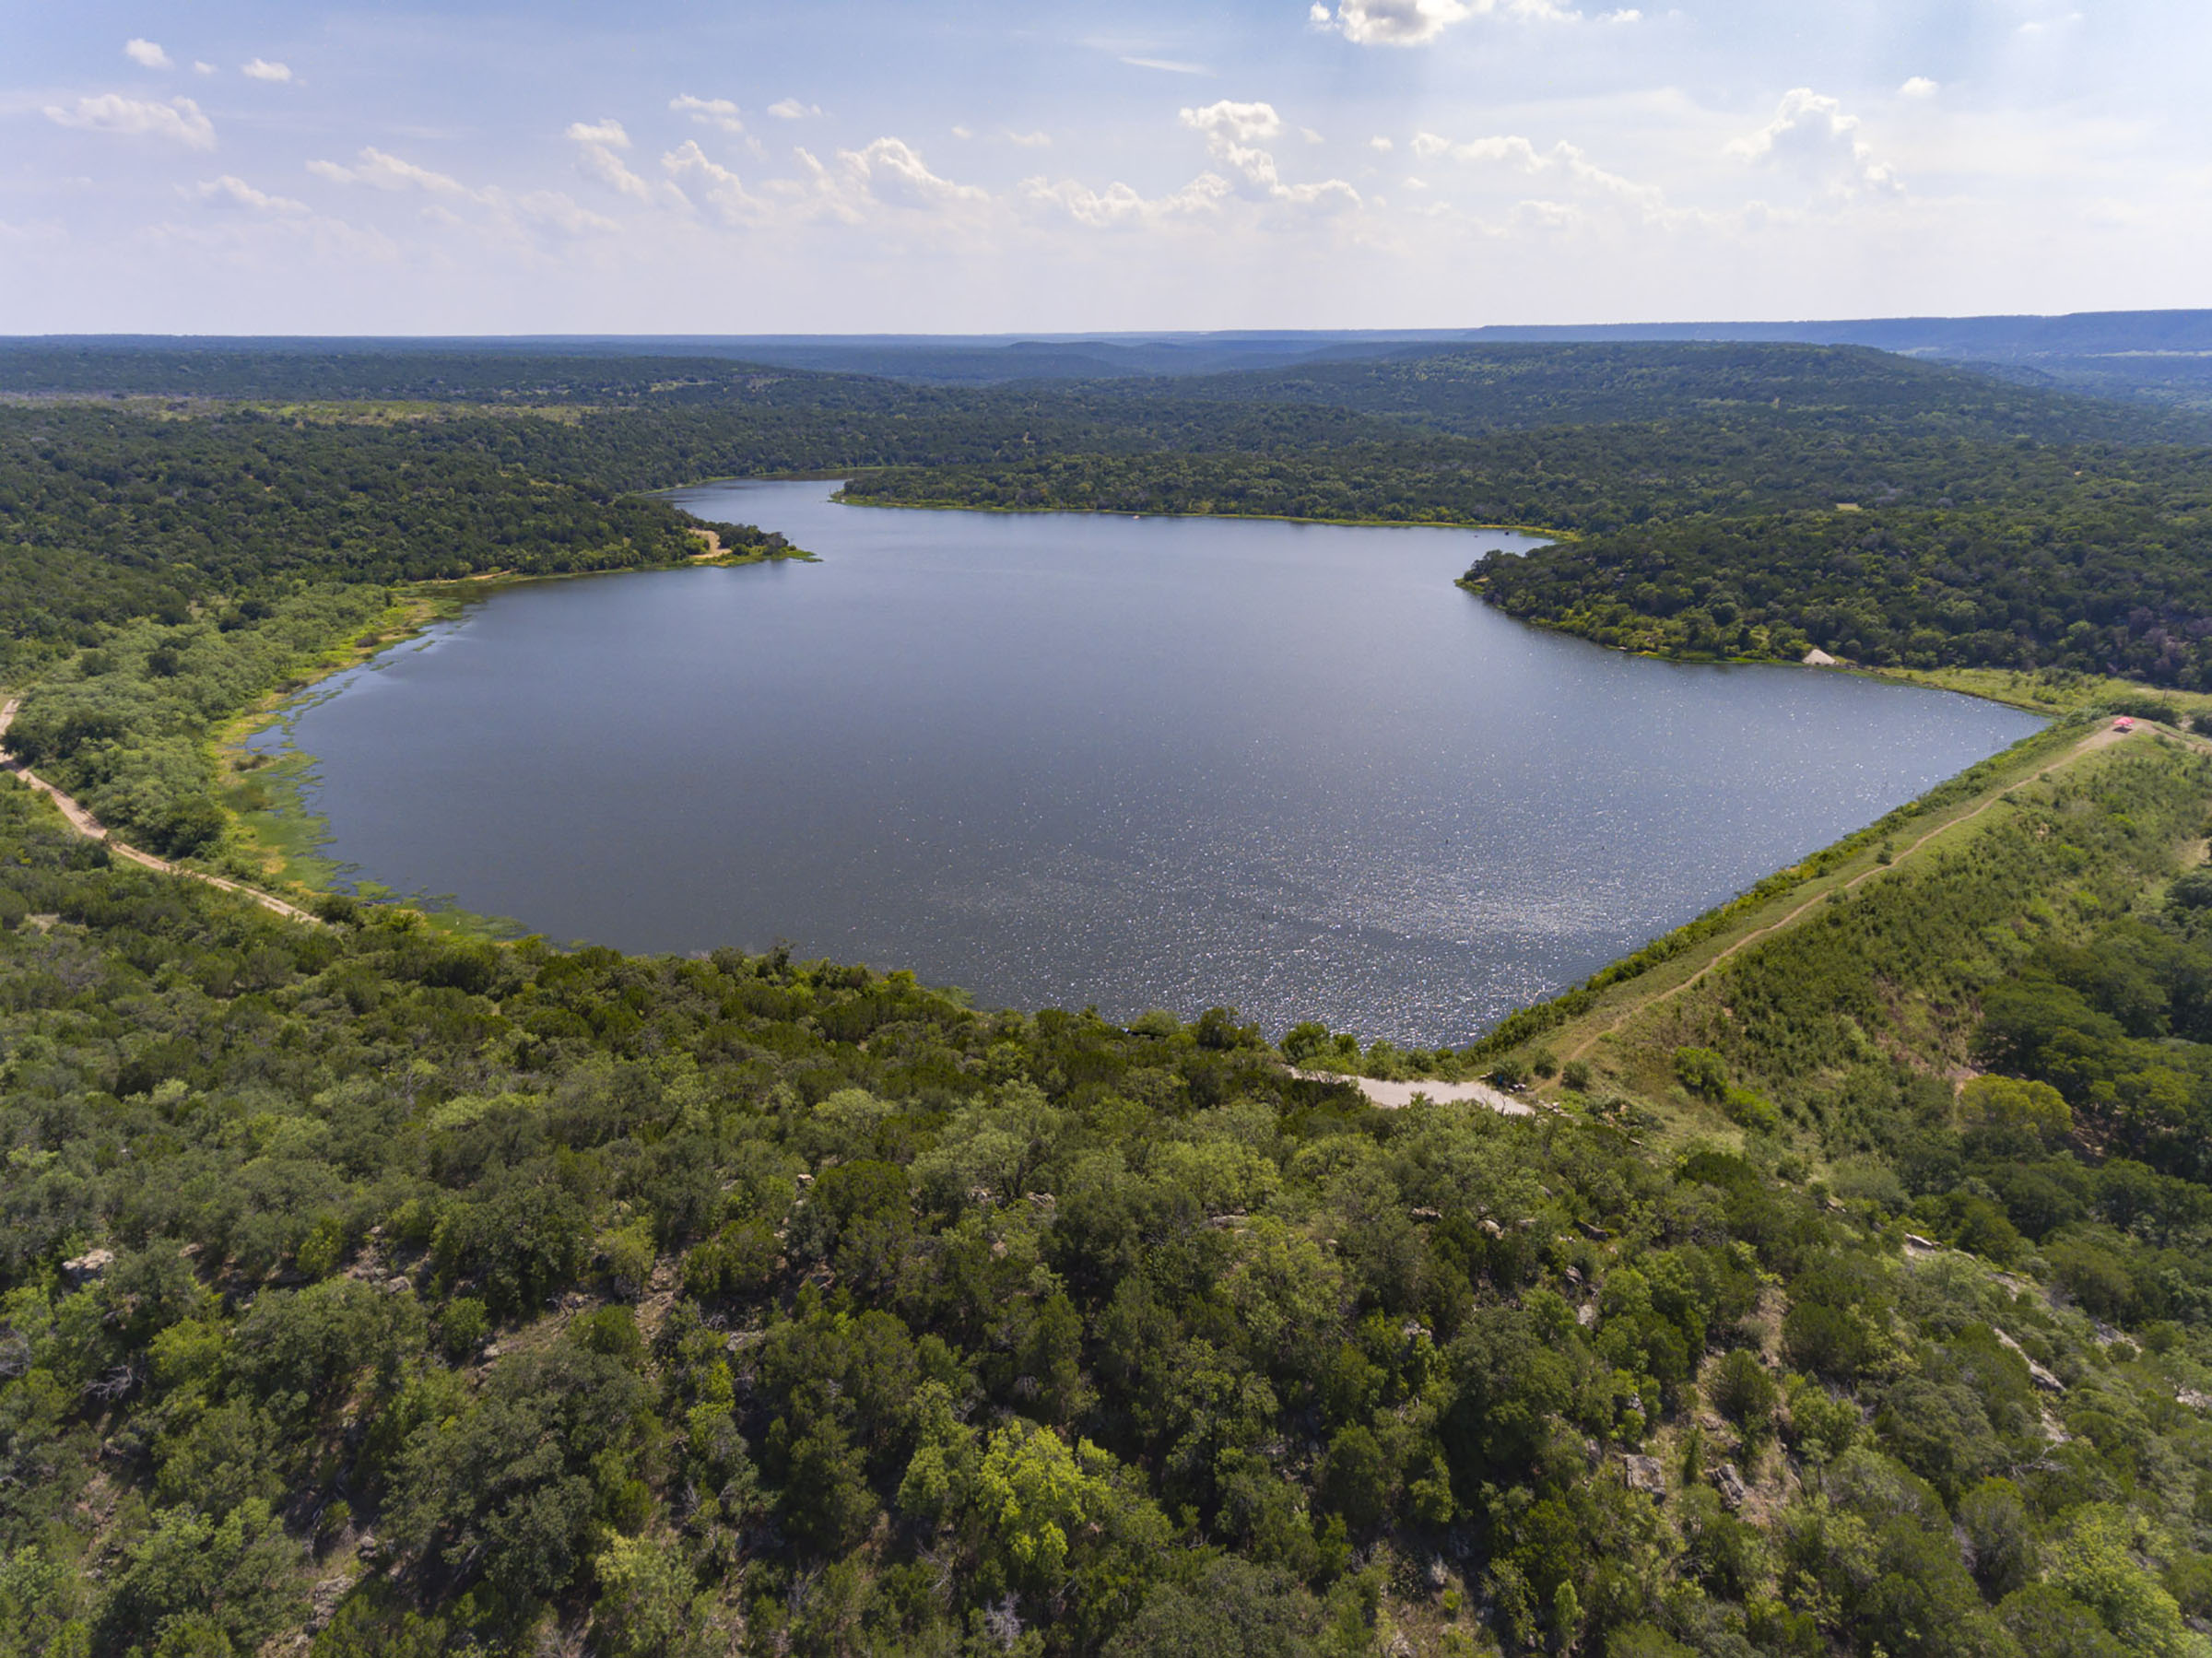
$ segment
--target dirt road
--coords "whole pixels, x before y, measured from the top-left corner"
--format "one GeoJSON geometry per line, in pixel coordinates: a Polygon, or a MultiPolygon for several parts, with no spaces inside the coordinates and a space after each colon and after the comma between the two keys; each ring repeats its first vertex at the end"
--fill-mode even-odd
{"type": "MultiPolygon", "coordinates": [[[[112,855],[158,872],[188,878],[248,898],[274,912],[304,923],[324,924],[309,912],[273,895],[218,876],[180,866],[120,841],[75,799],[29,770],[12,754],[0,746],[0,766],[53,800],[72,828],[88,838],[106,844],[112,855]]],[[[0,745],[18,711],[20,699],[12,697],[0,706],[0,745]]]]}

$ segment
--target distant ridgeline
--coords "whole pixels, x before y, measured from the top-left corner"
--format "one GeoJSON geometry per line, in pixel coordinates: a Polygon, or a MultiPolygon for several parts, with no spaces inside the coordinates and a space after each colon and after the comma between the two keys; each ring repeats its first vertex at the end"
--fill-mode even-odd
{"type": "Polygon", "coordinates": [[[590,347],[264,343],[230,352],[203,345],[19,342],[1,347],[0,531],[13,547],[0,591],[12,659],[27,667],[135,616],[175,617],[201,593],[262,597],[265,584],[617,568],[681,556],[685,520],[635,492],[724,475],[847,475],[854,500],[996,507],[1231,513],[1552,527],[1578,539],[1524,559],[1490,559],[1469,573],[1509,613],[1629,648],[1700,655],[1794,657],[1814,646],[1870,664],[2053,667],[2212,687],[2212,548],[2206,545],[2208,417],[2171,406],[2088,397],[1853,345],[1618,342],[1339,345],[1288,364],[1218,373],[946,385],[753,364],[665,346],[653,356],[590,347]]]}

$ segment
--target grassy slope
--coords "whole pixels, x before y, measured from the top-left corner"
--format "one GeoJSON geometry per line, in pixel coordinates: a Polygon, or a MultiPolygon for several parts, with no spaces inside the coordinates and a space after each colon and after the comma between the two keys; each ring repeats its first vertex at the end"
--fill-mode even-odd
{"type": "MultiPolygon", "coordinates": [[[[1713,1046],[1729,1059],[1734,1074],[1790,1106],[1818,1092],[1859,1061],[1880,1054],[1922,1069],[1965,1075],[1976,986],[2000,976],[2044,935],[2078,936],[2202,856],[2204,815],[2212,803],[2212,746],[2149,726],[2121,739],[2108,727],[2074,721],[2025,741],[1981,769],[1971,789],[1947,788],[1800,867],[1806,876],[1760,900],[1734,906],[1723,923],[1645,972],[1604,989],[1557,1023],[1515,1045],[1524,1060],[1541,1052],[1593,1067],[1592,1094],[1619,1090],[1658,1110],[1667,1139],[1733,1131],[1712,1108],[1691,1101],[1675,1083],[1671,1055],[1679,1045],[1713,1046]],[[1766,1002],[1783,985],[1789,1021],[1819,1031],[1815,1047],[1782,1052],[1743,1001],[1766,1002]],[[1923,940],[1890,936],[1917,919],[1971,931],[1928,954],[1923,940]],[[2053,841],[2079,852],[2039,859],[2028,851],[2053,841]],[[1831,958],[1848,951],[1855,959],[1847,970],[1831,958]]],[[[1541,1090],[1553,1103],[1573,1105],[1578,1098],[1555,1079],[1541,1090]]]]}

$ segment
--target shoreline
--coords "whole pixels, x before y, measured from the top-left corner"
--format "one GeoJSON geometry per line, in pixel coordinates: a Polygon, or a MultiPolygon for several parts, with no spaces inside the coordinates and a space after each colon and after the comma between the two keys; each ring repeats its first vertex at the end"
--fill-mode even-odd
{"type": "MultiPolygon", "coordinates": [[[[1706,666],[1786,666],[1945,691],[2032,713],[2055,722],[2079,713],[2094,713],[2119,700],[2153,701],[2168,704],[2187,718],[2212,718],[2212,695],[2104,676],[2085,676],[2059,669],[2060,677],[2047,681],[2037,676],[2045,670],[2003,667],[1887,667],[1841,659],[1814,664],[1796,655],[1725,655],[1638,649],[1594,639],[1578,628],[1499,611],[1508,620],[1618,653],[1645,660],[1706,666]]],[[[1453,584],[1488,605],[1483,583],[1461,578],[1453,584]]]]}
{"type": "Polygon", "coordinates": [[[11,774],[26,786],[52,801],[71,830],[107,848],[110,854],[155,872],[186,877],[245,898],[275,913],[309,925],[323,925],[320,918],[277,896],[239,881],[166,860],[124,841],[71,795],[38,774],[4,747],[5,737],[20,705],[20,697],[11,695],[0,708],[0,770],[11,774]]]}
{"type": "Polygon", "coordinates": [[[1063,506],[1017,506],[943,500],[906,500],[850,498],[841,492],[831,498],[835,504],[893,510],[967,512],[987,514],[1088,516],[1116,518],[1275,523],[1324,526],[1497,533],[1526,536],[1548,545],[1578,540],[1575,533],[1529,525],[1470,522],[1342,517],[1319,517],[1275,513],[1197,512],[1160,510],[1133,512],[1117,508],[1063,506]]]}
{"type": "MultiPolygon", "coordinates": [[[[838,505],[899,510],[973,512],[990,514],[1058,514],[1118,518],[1240,521],[1313,524],[1325,526],[1484,531],[1522,535],[1546,543],[1565,543],[1580,539],[1580,533],[1536,525],[1479,522],[1310,516],[1273,513],[1194,512],[1162,510],[1131,512],[1116,508],[1065,506],[1018,506],[944,500],[901,500],[848,497],[841,489],[830,498],[838,505]]],[[[856,469],[818,473],[797,473],[751,476],[733,475],[634,492],[641,495],[664,498],[684,491],[724,486],[849,480],[856,469]]]]}
{"type": "MultiPolygon", "coordinates": [[[[727,554],[704,526],[698,532],[710,550],[680,564],[654,566],[645,570],[585,570],[529,574],[502,571],[410,584],[392,590],[392,603],[372,624],[328,653],[321,662],[211,730],[224,804],[246,858],[260,858],[272,884],[308,899],[339,890],[328,874],[337,867],[315,856],[321,825],[299,792],[314,757],[298,751],[276,761],[241,767],[248,740],[269,730],[297,700],[342,673],[367,665],[392,650],[423,637],[440,623],[458,619],[475,604],[514,586],[589,576],[642,573],[701,564],[739,565],[771,561],[793,554],[727,554]],[[238,789],[257,780],[280,796],[258,807],[243,807],[232,797],[238,789]],[[300,834],[281,837],[250,819],[262,816],[293,824],[300,834]]],[[[1915,670],[1868,669],[1847,664],[1841,671],[1973,696],[2064,723],[2071,710],[2001,692],[2006,687],[1941,684],[1915,670]]],[[[1545,1000],[1508,1015],[1498,1027],[1466,1045],[1465,1064],[1449,1067],[1463,1074],[1518,1044],[1497,1045],[1511,1027],[1583,987],[1570,984],[1545,1000]]],[[[436,923],[489,937],[512,936],[516,923],[454,907],[424,908],[405,899],[380,895],[384,900],[419,909],[436,923]]],[[[1258,514],[1148,513],[1135,516],[1354,524],[1363,527],[1468,529],[1531,533],[1509,526],[1282,518],[1258,514]]],[[[1738,898],[1660,935],[1600,970],[1605,976],[1687,931],[1709,936],[1713,925],[1745,900],[1738,898]]],[[[841,505],[879,505],[916,511],[1085,512],[1096,516],[1119,516],[1100,509],[982,507],[846,500],[840,493],[830,498],[841,505]]],[[[1916,817],[1925,808],[1925,795],[1813,855],[1851,855],[1900,817],[1916,817]]],[[[1804,883],[1804,863],[1767,876],[1753,890],[1767,893],[1778,883],[1793,888],[1804,883]]],[[[1782,658],[1701,659],[1714,665],[1801,665],[1782,658]]],[[[713,479],[724,483],[829,481],[832,479],[713,479]]],[[[1931,790],[1939,794],[1960,782],[1973,767],[1931,790]]],[[[1631,653],[1667,662],[1693,660],[1653,653],[1631,653]]],[[[1456,1091],[1471,1086],[1453,1079],[1443,1083],[1456,1091]]],[[[197,870],[179,868],[178,872],[207,879],[197,870]]],[[[1377,1081],[1347,1074],[1349,1082],[1377,1081]]]]}
{"type": "MultiPolygon", "coordinates": [[[[421,638],[441,623],[458,620],[475,605],[516,587],[606,576],[656,573],[700,568],[733,569],[774,562],[819,562],[818,557],[804,550],[738,552],[724,549],[715,533],[701,526],[695,533],[709,543],[709,551],[688,557],[683,563],[607,570],[520,573],[506,570],[392,587],[393,602],[371,624],[281,687],[209,728],[218,795],[245,857],[260,860],[269,881],[312,898],[338,891],[327,879],[306,876],[303,866],[337,867],[318,857],[323,820],[303,803],[298,773],[312,766],[315,756],[300,751],[253,766],[241,766],[250,739],[269,730],[296,700],[338,676],[367,666],[385,653],[421,638]],[[280,798],[262,806],[243,809],[229,796],[256,782],[274,786],[280,798]],[[294,836],[277,836],[248,820],[261,816],[289,818],[303,833],[294,836]]],[[[451,906],[421,911],[430,921],[494,938],[513,935],[520,923],[451,906]]]]}

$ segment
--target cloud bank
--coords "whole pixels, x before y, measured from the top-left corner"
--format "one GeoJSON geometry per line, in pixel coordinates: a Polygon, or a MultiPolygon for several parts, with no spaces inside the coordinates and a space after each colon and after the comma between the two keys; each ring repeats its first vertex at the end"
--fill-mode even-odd
{"type": "Polygon", "coordinates": [[[135,136],[149,135],[171,141],[194,149],[213,149],[218,142],[213,125],[194,100],[181,96],[163,102],[135,100],[113,93],[79,98],[74,106],[46,106],[42,112],[51,121],[62,126],[135,136]]]}

